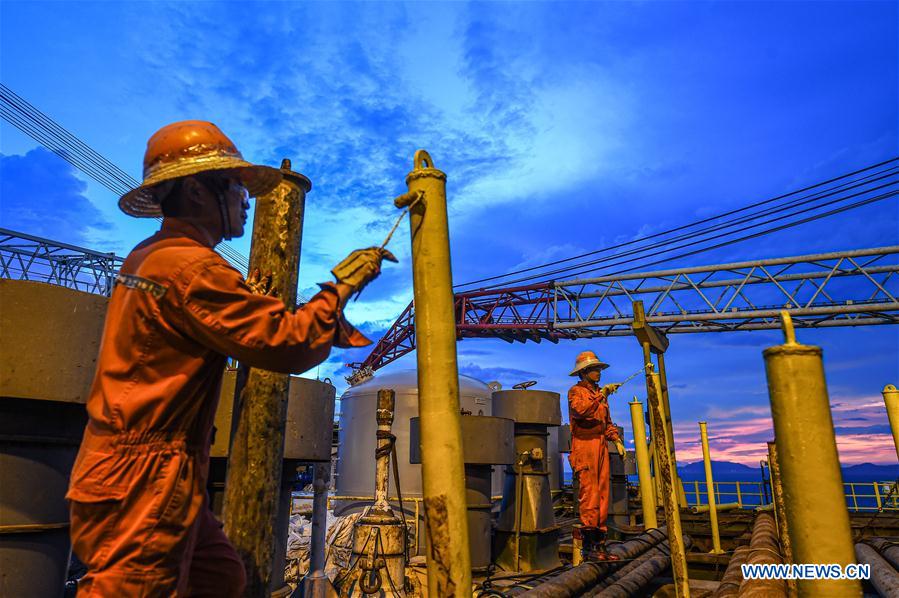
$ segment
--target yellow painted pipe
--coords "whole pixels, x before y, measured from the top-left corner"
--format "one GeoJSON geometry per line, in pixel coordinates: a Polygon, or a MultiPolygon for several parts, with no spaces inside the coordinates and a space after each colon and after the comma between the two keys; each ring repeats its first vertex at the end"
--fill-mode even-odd
{"type": "Polygon", "coordinates": [[[633,432],[641,501],[645,529],[658,528],[656,509],[655,491],[650,473],[649,457],[646,439],[646,427],[641,404],[635,396],[633,401],[629,403],[633,428],[633,432]]]}
{"type": "Polygon", "coordinates": [[[707,427],[707,422],[701,421],[699,424],[705,473],[712,538],[713,547],[709,554],[721,554],[724,552],[721,547],[720,539],[713,477],[708,440],[707,427]]]}
{"type": "Polygon", "coordinates": [[[885,386],[882,392],[891,428],[895,446],[897,453],[897,458],[899,458],[899,392],[895,385],[890,384],[885,386]]]}
{"type": "MultiPolygon", "coordinates": [[[[715,510],[718,512],[737,510],[741,509],[743,506],[739,503],[718,503],[715,510]]],[[[694,514],[706,513],[710,510],[708,505],[695,505],[690,507],[690,512],[694,514]]]]}
{"type": "Polygon", "coordinates": [[[446,202],[446,175],[435,167],[429,154],[423,150],[415,152],[413,169],[405,178],[410,192],[396,199],[395,206],[403,209],[419,199],[411,208],[410,215],[418,376],[422,475],[427,537],[428,592],[430,596],[467,596],[471,594],[471,573],[461,432],[455,321],[446,202]]]}
{"type": "MultiPolygon", "coordinates": [[[[843,485],[820,348],[797,343],[792,321],[788,312],[781,311],[785,344],[763,350],[775,435],[775,441],[788,528],[795,562],[803,564],[838,564],[844,566],[855,562],[848,512],[843,491],[843,485]]],[[[833,597],[849,598],[863,595],[859,580],[798,580],[798,596],[833,597]]]]}
{"type": "Polygon", "coordinates": [[[677,495],[678,503],[681,508],[687,507],[687,502],[685,490],[677,472],[677,467],[676,448],[673,433],[673,419],[671,413],[667,379],[665,364],[664,353],[657,354],[658,370],[662,387],[662,400],[661,404],[666,425],[666,431],[670,448],[672,468],[677,495]]]}
{"type": "Polygon", "coordinates": [[[674,584],[677,598],[689,598],[688,574],[677,495],[673,483],[676,479],[673,475],[669,448],[661,410],[661,399],[662,393],[659,375],[653,372],[651,364],[647,368],[646,373],[648,380],[648,400],[652,414],[653,438],[659,459],[657,463],[657,476],[661,479],[662,491],[660,495],[665,514],[674,584]]]}
{"type": "MultiPolygon", "coordinates": [[[[790,540],[783,500],[783,491],[781,481],[781,475],[775,442],[768,442],[768,459],[769,471],[772,493],[772,502],[774,506],[775,519],[778,529],[778,533],[785,563],[793,563],[792,545],[790,540]]],[[[791,598],[797,595],[798,590],[796,580],[787,580],[787,595],[791,598]]]]}

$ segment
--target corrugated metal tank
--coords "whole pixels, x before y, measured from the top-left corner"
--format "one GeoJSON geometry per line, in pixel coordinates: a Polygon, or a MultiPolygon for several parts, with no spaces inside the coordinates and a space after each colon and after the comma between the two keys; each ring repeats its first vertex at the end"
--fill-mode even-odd
{"type": "MultiPolygon", "coordinates": [[[[396,438],[396,447],[399,464],[403,498],[422,496],[421,465],[410,463],[410,420],[418,415],[418,385],[416,370],[407,370],[379,375],[349,389],[342,395],[340,404],[338,461],[335,487],[337,496],[372,496],[374,489],[376,430],[377,426],[375,416],[377,390],[384,388],[394,389],[396,395],[395,418],[392,431],[396,438]]],[[[474,415],[492,415],[491,389],[485,384],[475,378],[459,375],[460,406],[462,410],[469,411],[474,415]]],[[[356,503],[337,503],[336,514],[345,514],[362,507],[356,503]]],[[[392,475],[390,485],[390,494],[394,495],[392,475]]]]}

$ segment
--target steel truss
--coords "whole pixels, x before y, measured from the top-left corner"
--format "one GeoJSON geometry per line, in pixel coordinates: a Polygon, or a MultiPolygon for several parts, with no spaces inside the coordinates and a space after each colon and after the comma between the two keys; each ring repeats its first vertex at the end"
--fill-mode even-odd
{"type": "Polygon", "coordinates": [[[111,294],[115,278],[124,260],[112,253],[102,253],[83,248],[0,228],[0,279],[29,280],[53,284],[81,291],[107,296],[111,294]]]}
{"type": "MultiPolygon", "coordinates": [[[[632,301],[643,300],[647,321],[666,333],[685,333],[780,329],[779,311],[789,310],[797,327],[815,328],[899,323],[899,246],[877,248],[609,276],[460,293],[455,296],[458,338],[498,338],[511,342],[520,342],[632,335],[632,301]]],[[[363,363],[351,364],[363,377],[415,349],[413,304],[409,305],[363,363]]]]}

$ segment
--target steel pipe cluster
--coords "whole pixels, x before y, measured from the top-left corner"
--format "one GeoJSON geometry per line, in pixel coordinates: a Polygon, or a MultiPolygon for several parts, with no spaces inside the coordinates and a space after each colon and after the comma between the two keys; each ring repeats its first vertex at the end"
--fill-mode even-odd
{"type": "MultiPolygon", "coordinates": [[[[586,597],[617,598],[627,598],[639,594],[641,590],[649,584],[653,578],[659,575],[671,565],[669,543],[665,541],[650,549],[603,580],[592,590],[582,595],[586,597]]],[[[684,536],[684,547],[689,549],[692,544],[690,537],[684,536]]]]}
{"type": "Polygon", "coordinates": [[[899,550],[899,546],[896,542],[880,538],[871,538],[855,545],[855,553],[859,563],[869,565],[871,570],[871,583],[881,596],[899,596],[899,550]]]}
{"type": "MultiPolygon", "coordinates": [[[[767,512],[759,512],[756,516],[751,538],[749,550],[745,560],[745,564],[780,564],[784,562],[778,539],[778,531],[774,516],[767,512]]],[[[737,595],[741,597],[785,597],[787,592],[787,585],[785,580],[766,579],[745,579],[741,584],[737,595]]]]}
{"type": "MultiPolygon", "coordinates": [[[[626,566],[630,567],[635,559],[654,549],[663,542],[667,543],[666,529],[651,530],[632,539],[609,547],[609,552],[619,557],[622,561],[587,562],[562,572],[539,585],[521,594],[529,598],[562,598],[579,596],[593,589],[607,577],[626,566]]],[[[664,555],[664,569],[671,564],[666,551],[658,551],[664,555]]],[[[630,571],[635,572],[638,566],[630,571]]],[[[646,575],[642,570],[640,575],[646,575]]]]}

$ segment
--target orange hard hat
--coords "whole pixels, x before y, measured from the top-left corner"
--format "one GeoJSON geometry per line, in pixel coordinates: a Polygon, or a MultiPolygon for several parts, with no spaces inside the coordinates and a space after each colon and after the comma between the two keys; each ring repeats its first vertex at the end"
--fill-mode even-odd
{"type": "Polygon", "coordinates": [[[608,368],[609,365],[599,360],[593,351],[585,351],[577,355],[575,367],[569,375],[572,376],[576,376],[580,372],[587,368],[597,366],[602,370],[608,368]]]}
{"type": "Polygon", "coordinates": [[[232,141],[214,124],[206,121],[188,120],[167,125],[155,133],[148,141],[143,164],[143,184],[123,195],[119,201],[119,207],[127,214],[138,217],[162,216],[160,204],[153,191],[154,187],[163,182],[207,171],[233,171],[242,181],[251,196],[263,195],[276,187],[282,178],[279,169],[246,162],[232,141]]]}

